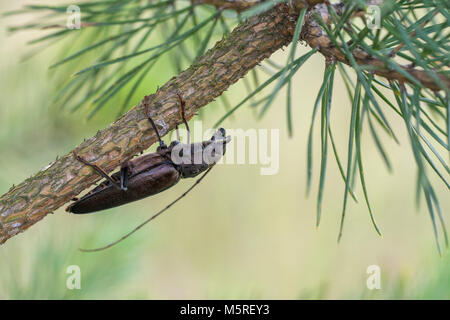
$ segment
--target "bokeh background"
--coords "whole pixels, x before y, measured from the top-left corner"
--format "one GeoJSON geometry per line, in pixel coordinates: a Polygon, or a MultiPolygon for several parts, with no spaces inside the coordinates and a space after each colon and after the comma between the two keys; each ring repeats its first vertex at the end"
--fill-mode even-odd
{"type": "MultiPolygon", "coordinates": [[[[450,298],[450,261],[448,249],[441,258],[437,250],[428,213],[424,205],[417,209],[415,205],[415,186],[416,168],[402,120],[393,114],[388,114],[400,140],[399,146],[384,135],[384,143],[393,164],[394,173],[388,173],[369,135],[363,142],[366,178],[373,209],[383,234],[381,239],[371,225],[360,187],[356,189],[361,203],[350,202],[342,241],[338,244],[337,239],[344,187],[334,160],[330,155],[325,188],[322,223],[319,228],[315,227],[317,181],[319,169],[320,132],[316,131],[315,139],[313,192],[306,198],[306,145],[313,103],[322,78],[323,60],[319,54],[307,62],[295,77],[293,95],[294,138],[287,136],[285,113],[285,94],[281,94],[266,116],[258,122],[251,107],[244,107],[223,125],[227,128],[247,128],[280,129],[280,171],[274,176],[261,176],[258,165],[219,165],[194,192],[151,224],[117,247],[95,254],[80,253],[76,248],[101,246],[116,239],[182,193],[193,181],[186,180],[158,196],[105,212],[81,216],[68,214],[61,209],[0,247],[0,299],[305,299],[446,299],[450,298]],[[368,290],[366,269],[369,265],[379,265],[381,269],[381,290],[368,290]],[[81,267],[81,290],[66,289],[67,269],[71,264],[81,267]]],[[[25,43],[37,36],[35,31],[7,34],[7,26],[21,24],[21,18],[0,19],[0,194],[19,183],[74,147],[114,120],[116,113],[105,111],[87,122],[88,107],[75,113],[51,104],[60,80],[52,76],[47,67],[65,52],[56,46],[23,61],[35,49],[25,43]]],[[[332,124],[341,157],[345,163],[350,105],[342,82],[337,75],[332,110],[332,124]]],[[[145,87],[138,96],[151,93],[175,74],[169,60],[163,58],[147,78],[145,87]]],[[[211,126],[226,110],[218,103],[212,103],[202,114],[204,128],[211,126]]],[[[444,214],[449,219],[450,197],[443,185],[434,178],[444,214]]],[[[228,98],[234,105],[247,94],[241,82],[229,89],[228,98]]],[[[19,8],[30,1],[1,1],[0,11],[19,8]]],[[[282,51],[272,57],[282,65],[287,55],[282,51]]]]}

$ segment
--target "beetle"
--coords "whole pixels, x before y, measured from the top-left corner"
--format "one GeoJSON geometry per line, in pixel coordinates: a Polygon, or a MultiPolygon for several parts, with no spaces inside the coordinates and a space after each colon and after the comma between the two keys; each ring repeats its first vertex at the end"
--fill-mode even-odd
{"type": "MultiPolygon", "coordinates": [[[[156,152],[143,155],[122,164],[120,171],[110,176],[97,165],[86,160],[75,151],[73,153],[76,159],[95,170],[99,174],[106,179],[91,191],[67,207],[65,211],[76,214],[85,214],[113,208],[157,194],[175,185],[183,178],[192,178],[204,173],[189,190],[146,222],[144,224],[156,217],[184,196],[197,184],[198,184],[224,154],[226,150],[226,144],[230,142],[231,137],[226,135],[226,131],[222,128],[218,129],[211,139],[197,143],[190,143],[190,130],[185,114],[185,102],[178,91],[181,116],[188,132],[188,143],[184,144],[179,141],[179,134],[177,125],[177,140],[166,146],[160,135],[156,126],[149,113],[149,96],[145,96],[143,102],[147,117],[157,135],[159,145],[156,152]]],[[[96,249],[84,251],[99,251],[96,249]]]]}

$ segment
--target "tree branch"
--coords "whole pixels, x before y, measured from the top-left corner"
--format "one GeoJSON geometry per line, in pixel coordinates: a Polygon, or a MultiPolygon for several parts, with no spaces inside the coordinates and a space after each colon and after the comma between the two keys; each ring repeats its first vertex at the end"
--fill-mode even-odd
{"type": "MultiPolygon", "coordinates": [[[[348,65],[352,66],[345,54],[338,48],[326,34],[314,18],[313,12],[317,13],[326,23],[331,24],[331,17],[326,4],[329,1],[319,1],[309,0],[307,4],[311,7],[317,4],[320,4],[308,13],[300,38],[308,44],[311,48],[315,48],[328,59],[336,60],[348,65]]],[[[361,66],[370,66],[375,74],[390,80],[395,80],[401,82],[412,82],[405,75],[388,67],[384,62],[371,55],[360,48],[356,48],[352,53],[357,64],[361,66]]],[[[197,2],[210,4],[215,6],[234,10],[239,12],[247,9],[259,3],[261,1],[235,0],[197,0],[197,2]]],[[[425,87],[438,92],[441,88],[426,71],[407,66],[398,66],[408,73],[425,87]]],[[[444,85],[450,90],[450,78],[443,74],[436,73],[444,85]]],[[[293,1],[293,6],[303,6],[303,2],[297,1],[293,1]]],[[[339,9],[341,6],[335,5],[338,14],[342,14],[339,9]]]]}
{"type": "MultiPolygon", "coordinates": [[[[200,108],[207,105],[250,70],[274,52],[290,43],[299,11],[285,4],[280,4],[263,14],[251,18],[239,26],[226,38],[222,40],[186,70],[170,80],[150,97],[151,114],[164,136],[182,122],[178,107],[177,89],[181,91],[186,102],[186,116],[190,117],[200,108]]],[[[27,229],[98,181],[102,178],[90,168],[77,161],[70,152],[33,176],[10,190],[0,198],[0,243],[27,229]]],[[[93,137],[82,143],[77,149],[78,153],[90,161],[95,163],[107,172],[111,172],[123,162],[151,146],[157,139],[145,115],[142,101],[127,113],[93,137]]]]}
{"type": "MultiPolygon", "coordinates": [[[[339,49],[325,33],[320,25],[314,18],[311,10],[308,14],[305,22],[305,26],[302,31],[301,39],[305,41],[310,47],[318,49],[325,57],[339,61],[350,66],[352,66],[345,54],[339,49]]],[[[361,48],[357,48],[351,52],[356,62],[360,66],[370,66],[375,74],[390,80],[395,80],[401,82],[412,82],[405,75],[386,66],[385,62],[372,56],[361,48]]],[[[435,91],[439,91],[441,89],[431,76],[426,71],[404,66],[398,66],[422,84],[423,86],[435,91]]],[[[325,23],[331,23],[331,17],[326,5],[320,4],[313,10],[322,18],[325,23]]],[[[444,85],[450,90],[450,78],[443,74],[436,73],[444,85]]]]}

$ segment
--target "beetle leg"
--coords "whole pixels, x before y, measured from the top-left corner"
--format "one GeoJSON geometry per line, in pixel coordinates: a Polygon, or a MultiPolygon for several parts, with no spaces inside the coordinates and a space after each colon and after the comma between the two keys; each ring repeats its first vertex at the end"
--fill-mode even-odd
{"type": "Polygon", "coordinates": [[[185,105],[186,103],[182,97],[182,95],[180,91],[177,91],[177,95],[180,103],[180,114],[183,121],[186,127],[188,134],[187,140],[187,144],[190,144],[190,130],[187,119],[186,120],[185,113],[185,105]]]}
{"type": "Polygon", "coordinates": [[[153,120],[150,115],[149,108],[149,96],[145,96],[143,101],[145,110],[146,111],[146,115],[152,126],[156,134],[161,148],[165,148],[166,147],[164,141],[162,141],[161,137],[157,128],[153,120]]]}
{"type": "Polygon", "coordinates": [[[176,131],[177,141],[180,141],[180,135],[178,125],[176,125],[176,131]]]}
{"type": "Polygon", "coordinates": [[[105,171],[95,164],[89,162],[79,155],[78,154],[74,149],[73,152],[73,153],[76,159],[86,165],[91,167],[92,168],[103,177],[108,180],[111,184],[115,186],[116,188],[121,189],[121,186],[114,181],[105,171]]]}
{"type": "Polygon", "coordinates": [[[122,168],[121,167],[120,182],[120,188],[125,191],[127,191],[128,179],[129,168],[130,167],[126,166],[122,168]]]}

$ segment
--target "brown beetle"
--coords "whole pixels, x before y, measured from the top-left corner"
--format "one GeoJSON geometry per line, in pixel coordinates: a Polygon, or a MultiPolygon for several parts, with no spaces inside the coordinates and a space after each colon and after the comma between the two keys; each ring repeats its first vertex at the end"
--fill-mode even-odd
{"type": "MultiPolygon", "coordinates": [[[[195,177],[212,167],[225,152],[225,145],[230,141],[230,137],[226,137],[225,129],[220,128],[210,140],[191,144],[186,145],[176,140],[167,147],[161,138],[154,122],[147,111],[148,118],[158,136],[159,146],[156,152],[144,155],[121,164],[121,171],[110,176],[95,164],[90,163],[74,152],[75,157],[80,161],[93,168],[106,179],[102,183],[80,199],[67,207],[66,211],[77,214],[91,213],[119,206],[157,194],[177,184],[181,178],[190,178],[195,177]],[[174,155],[184,159],[180,164],[180,159],[174,159],[174,155]],[[189,149],[188,156],[182,153],[189,149]],[[206,158],[205,151],[210,152],[206,158]]],[[[182,117],[190,135],[190,130],[184,115],[184,100],[179,96],[182,117]]],[[[148,96],[143,100],[148,111],[148,96]]]]}

